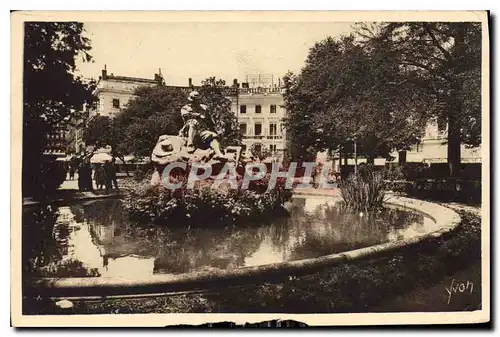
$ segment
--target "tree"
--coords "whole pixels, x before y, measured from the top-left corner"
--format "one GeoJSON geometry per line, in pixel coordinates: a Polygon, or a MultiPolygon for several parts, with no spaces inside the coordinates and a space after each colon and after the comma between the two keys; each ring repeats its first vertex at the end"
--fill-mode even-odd
{"type": "Polygon", "coordinates": [[[477,23],[458,23],[415,22],[413,23],[391,23],[372,26],[360,25],[359,33],[367,45],[374,43],[383,43],[386,47],[388,52],[398,54],[400,69],[410,75],[414,84],[425,90],[428,97],[432,97],[433,105],[429,110],[441,129],[447,131],[448,159],[451,177],[460,175],[461,151],[461,144],[472,146],[478,146],[481,142],[481,25],[477,23]]]}
{"type": "Polygon", "coordinates": [[[268,159],[268,158],[272,157],[272,153],[264,144],[260,143],[253,143],[250,148],[250,151],[252,155],[256,157],[260,160],[268,159]]]}
{"type": "Polygon", "coordinates": [[[203,103],[208,106],[208,120],[210,128],[219,134],[220,141],[223,147],[230,145],[240,145],[242,136],[240,131],[237,117],[231,110],[231,100],[227,98],[228,92],[228,88],[223,80],[218,80],[214,77],[210,77],[203,81],[199,90],[203,103]]]}
{"type": "Polygon", "coordinates": [[[43,170],[43,153],[46,146],[47,135],[60,128],[64,129],[67,125],[81,110],[83,103],[92,101],[92,89],[91,84],[75,74],[76,69],[75,58],[82,57],[84,61],[92,61],[89,52],[91,48],[89,39],[83,36],[84,30],[82,23],[72,22],[28,22],[24,26],[25,30],[23,64],[23,195],[30,195],[44,185],[43,170]]]}
{"type": "Polygon", "coordinates": [[[180,113],[181,107],[187,102],[187,94],[178,88],[163,86],[155,86],[153,87],[139,87],[135,92],[135,96],[127,105],[123,112],[116,117],[114,121],[114,130],[122,136],[117,144],[117,151],[131,153],[138,157],[145,157],[150,156],[152,150],[157,141],[159,136],[164,134],[177,135],[183,123],[180,113]]]}
{"type": "Polygon", "coordinates": [[[84,130],[83,135],[84,142],[88,145],[93,145],[97,147],[104,147],[108,145],[112,146],[119,142],[113,137],[115,133],[114,127],[112,119],[106,116],[100,116],[98,115],[91,119],[86,126],[84,130]]]}
{"type": "Polygon", "coordinates": [[[287,134],[291,136],[291,141],[307,152],[314,152],[323,150],[340,151],[347,155],[353,151],[352,147],[354,140],[359,145],[358,149],[372,162],[376,156],[387,157],[391,151],[405,149],[417,141],[425,126],[423,107],[411,103],[421,100],[417,88],[407,85],[408,79],[400,73],[395,59],[397,55],[385,53],[382,45],[368,47],[361,44],[351,35],[334,39],[330,37],[317,43],[312,47],[306,60],[306,64],[299,75],[287,74],[284,79],[285,89],[285,107],[289,113],[286,120],[287,134]]]}
{"type": "Polygon", "coordinates": [[[111,146],[111,156],[121,159],[124,163],[125,161],[124,156],[129,154],[130,152],[125,149],[123,145],[125,135],[116,121],[107,116],[103,116],[97,115],[88,122],[84,129],[83,136],[85,144],[94,146],[96,148],[103,148],[107,146],[111,146]]]}

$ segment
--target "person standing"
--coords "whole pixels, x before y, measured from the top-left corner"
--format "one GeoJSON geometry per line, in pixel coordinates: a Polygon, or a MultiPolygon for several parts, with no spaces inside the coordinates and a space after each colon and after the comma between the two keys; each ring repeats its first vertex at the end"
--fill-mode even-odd
{"type": "Polygon", "coordinates": [[[96,164],[96,167],[94,173],[94,178],[97,188],[97,189],[102,190],[106,182],[106,173],[102,165],[100,164],[96,164]]]}
{"type": "Polygon", "coordinates": [[[90,163],[88,159],[86,159],[82,164],[80,167],[79,172],[79,185],[82,191],[93,191],[92,176],[92,169],[90,165],[90,163]]]}
{"type": "Polygon", "coordinates": [[[111,180],[113,184],[115,189],[118,190],[117,176],[116,171],[117,173],[116,166],[115,158],[113,158],[111,164],[111,172],[110,170],[111,176],[111,180]]]}
{"type": "Polygon", "coordinates": [[[85,190],[84,173],[84,164],[82,163],[81,162],[78,168],[78,187],[80,191],[84,191],[85,190]]]}
{"type": "Polygon", "coordinates": [[[69,165],[69,178],[70,180],[74,180],[75,171],[75,166],[73,162],[70,162],[69,165]]]}
{"type": "Polygon", "coordinates": [[[105,162],[104,167],[106,178],[106,190],[108,190],[112,189],[114,184],[114,188],[118,189],[118,186],[116,178],[116,171],[114,163],[114,159],[113,158],[113,162],[107,161],[105,162]]]}

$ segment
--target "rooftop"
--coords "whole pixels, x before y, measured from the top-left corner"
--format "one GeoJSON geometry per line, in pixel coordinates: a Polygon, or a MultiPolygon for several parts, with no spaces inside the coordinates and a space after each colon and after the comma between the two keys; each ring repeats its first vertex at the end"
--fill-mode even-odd
{"type": "Polygon", "coordinates": [[[106,80],[117,80],[135,82],[153,83],[157,83],[157,80],[152,79],[140,78],[136,77],[118,76],[111,74],[106,77],[106,80]]]}

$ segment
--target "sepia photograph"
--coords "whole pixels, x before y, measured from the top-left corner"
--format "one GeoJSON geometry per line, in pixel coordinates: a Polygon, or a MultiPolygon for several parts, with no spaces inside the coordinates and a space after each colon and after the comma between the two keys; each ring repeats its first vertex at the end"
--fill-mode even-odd
{"type": "Polygon", "coordinates": [[[150,326],[215,324],[222,321],[243,324],[265,323],[270,327],[354,325],[482,323],[490,322],[490,168],[489,17],[487,11],[425,12],[210,12],[15,12],[11,13],[12,162],[11,283],[12,326],[150,326]]]}

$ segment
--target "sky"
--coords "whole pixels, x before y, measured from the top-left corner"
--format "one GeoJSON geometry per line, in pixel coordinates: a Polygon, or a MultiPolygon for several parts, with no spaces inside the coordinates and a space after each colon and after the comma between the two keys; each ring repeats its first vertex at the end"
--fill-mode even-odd
{"type": "Polygon", "coordinates": [[[247,74],[270,74],[282,76],[289,70],[298,73],[303,66],[309,50],[315,43],[329,36],[335,37],[352,32],[353,23],[345,22],[177,22],[136,22],[132,23],[114,22],[84,22],[87,37],[91,39],[93,63],[77,62],[80,73],[87,78],[97,78],[106,63],[108,74],[137,77],[153,78],[160,68],[168,85],[187,85],[188,78],[192,78],[195,85],[211,75],[224,79],[229,85],[235,77],[242,82],[247,74]]]}

